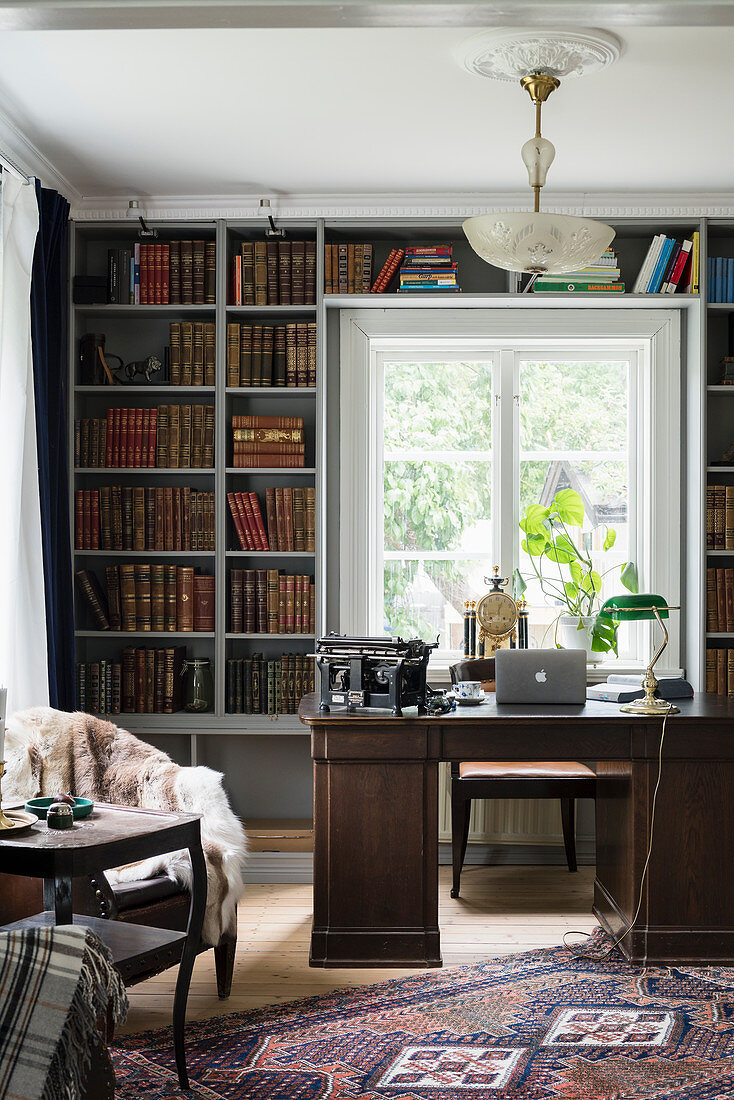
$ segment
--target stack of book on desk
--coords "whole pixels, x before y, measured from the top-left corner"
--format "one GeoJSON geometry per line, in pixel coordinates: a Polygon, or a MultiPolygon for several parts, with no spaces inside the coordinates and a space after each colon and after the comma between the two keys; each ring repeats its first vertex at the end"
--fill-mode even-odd
{"type": "MultiPolygon", "coordinates": [[[[626,703],[644,696],[644,691],[641,686],[641,675],[614,674],[609,676],[606,682],[587,686],[587,699],[620,703],[626,703]]],[[[658,681],[658,688],[655,694],[660,698],[668,700],[684,698],[692,698],[694,694],[692,687],[684,678],[663,678],[658,681]]]]}

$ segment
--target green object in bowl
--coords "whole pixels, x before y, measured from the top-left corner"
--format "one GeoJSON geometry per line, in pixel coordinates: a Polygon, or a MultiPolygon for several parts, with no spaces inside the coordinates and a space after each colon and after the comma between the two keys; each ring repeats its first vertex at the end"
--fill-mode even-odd
{"type": "MultiPolygon", "coordinates": [[[[42,819],[46,819],[48,809],[56,800],[56,798],[46,797],[29,799],[25,804],[25,810],[33,814],[42,819]]],[[[88,816],[91,812],[94,806],[94,801],[79,797],[75,799],[75,804],[72,808],[73,812],[73,818],[76,820],[88,816]]]]}

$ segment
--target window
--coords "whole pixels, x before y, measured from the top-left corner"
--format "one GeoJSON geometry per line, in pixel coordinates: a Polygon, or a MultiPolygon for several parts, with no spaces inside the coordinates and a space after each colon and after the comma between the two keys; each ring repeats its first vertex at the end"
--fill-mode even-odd
{"type": "MultiPolygon", "coordinates": [[[[506,576],[519,569],[528,586],[531,646],[555,645],[559,611],[541,591],[532,560],[522,549],[518,519],[530,503],[548,504],[557,490],[574,488],[586,508],[583,528],[571,532],[603,579],[602,598],[620,590],[620,566],[634,560],[643,587],[662,591],[675,603],[678,595],[678,408],[677,316],[671,313],[622,317],[583,311],[575,318],[561,312],[518,316],[517,312],[466,311],[461,329],[461,310],[394,317],[391,332],[380,332],[382,317],[342,318],[341,629],[351,633],[390,634],[441,640],[432,666],[451,663],[462,651],[464,601],[480,597],[495,563],[506,576]]],[[[620,631],[619,666],[641,667],[649,651],[649,629],[632,624],[620,631]]]]}

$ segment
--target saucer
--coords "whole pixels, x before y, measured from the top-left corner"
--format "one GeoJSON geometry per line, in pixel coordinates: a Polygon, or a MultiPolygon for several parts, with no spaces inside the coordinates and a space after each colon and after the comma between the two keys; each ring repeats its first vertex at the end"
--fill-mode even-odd
{"type": "Polygon", "coordinates": [[[475,706],[487,701],[487,695],[483,692],[480,697],[468,698],[461,698],[452,694],[452,697],[458,706],[475,706]]]}

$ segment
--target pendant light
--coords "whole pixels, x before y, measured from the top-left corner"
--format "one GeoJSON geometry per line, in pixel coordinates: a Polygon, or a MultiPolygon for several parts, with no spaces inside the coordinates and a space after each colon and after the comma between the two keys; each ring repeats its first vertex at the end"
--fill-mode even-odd
{"type": "Polygon", "coordinates": [[[465,43],[462,61],[470,71],[502,80],[518,79],[535,106],[536,128],[534,136],[523,145],[521,153],[534,194],[534,210],[529,212],[517,211],[481,214],[463,221],[463,230],[474,251],[489,264],[506,270],[536,274],[562,274],[594,264],[614,239],[615,230],[610,226],[589,218],[540,211],[540,193],[555,155],[555,147],[541,133],[541,107],[561,83],[561,76],[575,76],[611,63],[621,53],[621,44],[616,37],[600,31],[540,31],[535,34],[524,32],[484,32],[465,43]]]}

